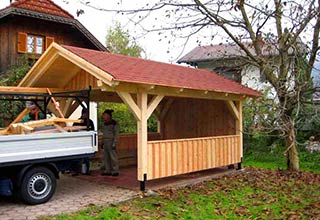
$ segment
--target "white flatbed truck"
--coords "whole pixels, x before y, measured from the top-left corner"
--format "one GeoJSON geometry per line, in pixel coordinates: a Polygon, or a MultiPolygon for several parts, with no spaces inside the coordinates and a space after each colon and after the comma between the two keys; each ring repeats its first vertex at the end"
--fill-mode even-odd
{"type": "MultiPolygon", "coordinates": [[[[55,191],[58,177],[60,172],[73,170],[74,165],[78,165],[81,160],[93,157],[98,148],[97,133],[94,131],[86,131],[54,133],[29,134],[15,135],[0,135],[0,195],[5,196],[18,195],[26,204],[39,204],[44,203],[51,199],[55,191]]],[[[48,99],[53,95],[26,94],[31,98],[44,96],[48,99]]],[[[25,93],[12,94],[16,96],[26,95],[25,93]]],[[[66,93],[55,95],[58,96],[66,96],[66,93]]],[[[88,105],[88,93],[85,97],[88,105]]],[[[7,95],[5,92],[0,95],[7,95]]]]}
{"type": "Polygon", "coordinates": [[[0,177],[2,180],[2,190],[4,195],[9,195],[13,192],[19,195],[23,201],[29,204],[38,204],[46,202],[53,196],[56,188],[56,181],[59,177],[59,173],[65,171],[70,170],[73,163],[89,157],[92,157],[97,150],[97,137],[96,132],[90,131],[81,131],[81,132],[41,134],[31,135],[22,135],[0,136],[0,177]]]}

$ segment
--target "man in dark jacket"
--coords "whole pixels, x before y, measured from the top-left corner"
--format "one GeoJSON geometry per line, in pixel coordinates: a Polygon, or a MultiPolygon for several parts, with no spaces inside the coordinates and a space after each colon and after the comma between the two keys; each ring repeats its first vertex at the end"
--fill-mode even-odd
{"type": "Polygon", "coordinates": [[[102,116],[103,117],[104,125],[102,130],[103,132],[103,150],[104,148],[103,157],[105,169],[105,171],[101,174],[103,175],[107,175],[118,176],[119,174],[119,167],[117,154],[116,149],[119,139],[119,127],[118,123],[114,120],[112,118],[112,114],[113,110],[105,110],[102,116]]]}
{"type": "MultiPolygon", "coordinates": [[[[81,117],[78,119],[80,119],[83,121],[79,123],[74,123],[73,126],[87,126],[87,120],[89,120],[89,125],[88,130],[94,131],[95,130],[93,121],[92,120],[88,118],[88,110],[84,108],[83,107],[81,117]]],[[[82,163],[85,164],[85,170],[84,174],[87,175],[91,174],[90,173],[90,159],[88,158],[84,158],[86,159],[83,159],[82,163]]],[[[75,170],[74,173],[75,176],[79,171],[80,170],[75,170]]]]}
{"type": "Polygon", "coordinates": [[[82,111],[81,117],[79,119],[83,121],[80,123],[74,123],[73,126],[87,126],[87,120],[89,120],[89,130],[93,131],[95,130],[94,128],[94,124],[92,120],[88,118],[88,110],[83,108],[82,111]]]}

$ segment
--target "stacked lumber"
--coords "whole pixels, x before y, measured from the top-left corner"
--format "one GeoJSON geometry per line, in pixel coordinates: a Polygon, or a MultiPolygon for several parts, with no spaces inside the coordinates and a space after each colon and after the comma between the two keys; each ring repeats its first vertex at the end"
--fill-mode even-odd
{"type": "Polygon", "coordinates": [[[8,126],[5,130],[0,131],[0,135],[26,134],[48,133],[66,132],[77,131],[86,129],[86,126],[67,126],[67,123],[80,123],[83,121],[75,119],[55,118],[51,118],[49,119],[45,119],[41,120],[31,121],[23,123],[13,123],[8,126]]]}

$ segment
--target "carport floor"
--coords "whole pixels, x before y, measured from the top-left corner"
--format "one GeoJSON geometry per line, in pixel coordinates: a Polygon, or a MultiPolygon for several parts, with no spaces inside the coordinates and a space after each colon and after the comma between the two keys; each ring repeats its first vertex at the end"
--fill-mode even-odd
{"type": "MultiPolygon", "coordinates": [[[[156,190],[157,189],[173,186],[187,185],[203,181],[207,179],[217,178],[222,175],[229,174],[236,171],[233,169],[229,169],[226,167],[218,168],[207,170],[186,174],[180,175],[164,178],[152,180],[146,182],[146,189],[156,190]]],[[[136,166],[133,166],[120,169],[120,175],[116,177],[110,176],[102,176],[100,170],[95,170],[91,171],[90,175],[81,175],[77,177],[81,179],[94,182],[127,189],[136,190],[140,190],[140,184],[137,180],[137,170],[136,166]]]]}

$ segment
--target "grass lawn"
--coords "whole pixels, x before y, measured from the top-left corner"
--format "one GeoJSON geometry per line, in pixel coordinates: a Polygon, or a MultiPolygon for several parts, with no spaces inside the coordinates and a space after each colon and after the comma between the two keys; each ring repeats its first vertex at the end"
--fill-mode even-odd
{"type": "Polygon", "coordinates": [[[136,199],[111,207],[93,207],[73,214],[42,218],[48,220],[53,220],[72,219],[76,220],[111,219],[320,219],[320,174],[308,172],[291,172],[258,168],[249,168],[235,176],[227,176],[192,186],[179,189],[170,189],[158,191],[158,196],[141,198],[136,199]]]}
{"type": "MultiPolygon", "coordinates": [[[[260,150],[260,151],[255,150],[257,151],[246,152],[244,158],[244,166],[246,167],[250,166],[251,167],[255,167],[273,169],[286,169],[286,159],[283,154],[282,152],[276,152],[264,151],[260,150]]],[[[300,169],[302,171],[309,171],[320,174],[320,153],[312,153],[314,154],[304,151],[300,152],[299,151],[300,169]]]]}

